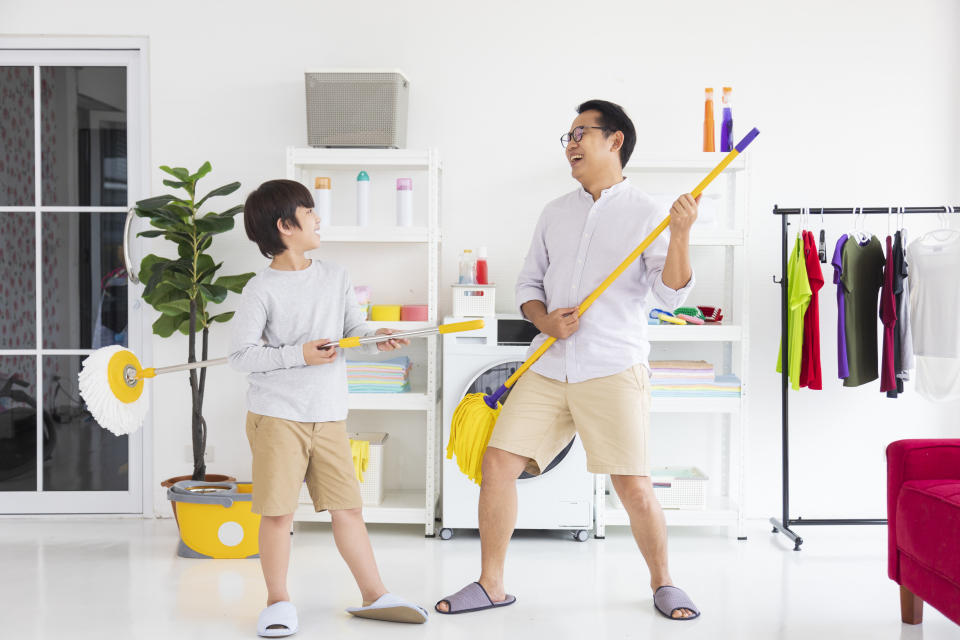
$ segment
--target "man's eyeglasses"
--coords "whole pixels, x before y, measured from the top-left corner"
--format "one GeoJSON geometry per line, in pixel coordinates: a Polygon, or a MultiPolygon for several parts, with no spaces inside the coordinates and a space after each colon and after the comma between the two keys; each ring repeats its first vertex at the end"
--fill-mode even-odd
{"type": "Polygon", "coordinates": [[[565,149],[571,140],[578,143],[581,141],[585,131],[585,129],[595,129],[608,130],[608,127],[598,126],[577,126],[572,131],[562,135],[560,139],[562,147],[565,149]]]}

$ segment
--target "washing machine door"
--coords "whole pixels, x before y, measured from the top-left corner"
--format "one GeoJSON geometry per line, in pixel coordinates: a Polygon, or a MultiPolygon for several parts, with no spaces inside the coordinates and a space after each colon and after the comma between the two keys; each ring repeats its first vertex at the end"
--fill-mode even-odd
{"type": "MultiPolygon", "coordinates": [[[[473,376],[471,382],[463,393],[463,397],[471,393],[493,394],[518,369],[522,366],[524,361],[508,360],[502,362],[489,365],[473,376]]],[[[544,476],[555,468],[566,456],[575,442],[576,435],[564,448],[542,471],[540,476],[544,476]]],[[[506,403],[511,392],[509,388],[500,400],[502,405],[506,403]]],[[[518,479],[526,479],[536,477],[524,471],[518,479]]]]}

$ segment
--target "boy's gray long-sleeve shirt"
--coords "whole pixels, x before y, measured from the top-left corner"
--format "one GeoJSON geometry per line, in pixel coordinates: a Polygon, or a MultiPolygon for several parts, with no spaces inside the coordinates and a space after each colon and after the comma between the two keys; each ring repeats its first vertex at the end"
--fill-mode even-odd
{"type": "MultiPolygon", "coordinates": [[[[303,346],[306,342],[325,338],[335,342],[343,337],[374,335],[358,304],[346,270],[339,265],[313,260],[308,268],[298,271],[282,271],[267,267],[248,282],[243,291],[239,308],[231,322],[232,342],[229,362],[234,369],[248,373],[247,407],[253,413],[302,422],[322,422],[344,420],[348,412],[348,392],[344,354],[342,350],[332,364],[308,366],[304,361],[303,346]]],[[[367,353],[377,353],[376,344],[356,348],[367,353]]]]}

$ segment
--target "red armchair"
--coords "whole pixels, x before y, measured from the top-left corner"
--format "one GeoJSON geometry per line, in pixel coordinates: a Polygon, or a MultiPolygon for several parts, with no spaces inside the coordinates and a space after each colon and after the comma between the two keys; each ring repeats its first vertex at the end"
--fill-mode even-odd
{"type": "Polygon", "coordinates": [[[922,606],[926,602],[960,625],[960,439],[938,439],[934,440],[903,440],[892,443],[887,448],[888,571],[889,577],[900,585],[902,621],[909,624],[922,623],[922,606]]]}

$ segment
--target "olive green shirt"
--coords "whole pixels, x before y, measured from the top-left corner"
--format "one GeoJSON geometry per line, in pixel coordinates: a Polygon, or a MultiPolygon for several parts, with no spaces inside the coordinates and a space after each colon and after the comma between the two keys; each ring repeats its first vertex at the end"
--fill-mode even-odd
{"type": "Polygon", "coordinates": [[[878,295],[883,282],[884,254],[880,241],[875,235],[864,245],[860,245],[854,237],[847,241],[843,249],[841,282],[845,291],[845,332],[849,375],[844,381],[844,387],[855,387],[878,379],[878,295]]]}

